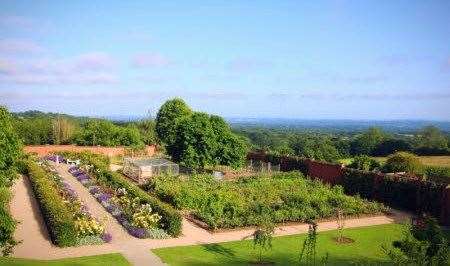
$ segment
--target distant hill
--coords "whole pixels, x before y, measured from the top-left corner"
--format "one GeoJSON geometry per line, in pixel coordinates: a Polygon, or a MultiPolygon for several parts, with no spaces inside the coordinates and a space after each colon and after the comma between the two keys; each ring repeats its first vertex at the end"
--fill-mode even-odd
{"type": "Polygon", "coordinates": [[[264,118],[229,118],[228,121],[234,127],[251,127],[274,128],[280,128],[296,130],[310,130],[325,131],[344,132],[363,131],[370,127],[379,127],[388,132],[407,133],[414,132],[426,126],[433,125],[446,132],[450,132],[450,121],[412,120],[342,120],[319,119],[315,120],[301,119],[286,119],[264,118]]]}

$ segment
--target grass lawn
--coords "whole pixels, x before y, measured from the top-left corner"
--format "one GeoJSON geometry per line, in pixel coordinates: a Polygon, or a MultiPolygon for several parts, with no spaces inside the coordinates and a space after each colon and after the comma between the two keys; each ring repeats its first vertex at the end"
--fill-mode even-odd
{"type": "MultiPolygon", "coordinates": [[[[360,228],[344,229],[344,235],[355,240],[355,242],[350,244],[336,244],[332,238],[337,235],[337,231],[319,232],[317,243],[317,259],[319,260],[328,252],[329,256],[328,263],[332,265],[347,265],[351,262],[358,262],[363,265],[372,264],[377,265],[389,262],[386,257],[381,248],[382,244],[389,248],[392,241],[400,238],[402,233],[402,225],[396,224],[390,224],[386,225],[374,226],[360,228]]],[[[170,265],[248,265],[248,263],[256,261],[258,256],[258,250],[253,248],[253,244],[252,240],[239,241],[215,244],[190,246],[156,249],[152,251],[170,265]]],[[[264,253],[263,257],[265,261],[276,262],[276,265],[293,265],[298,264],[299,256],[306,234],[285,236],[274,238],[272,242],[272,249],[264,253]]]]}
{"type": "Polygon", "coordinates": [[[27,259],[7,258],[0,258],[0,266],[44,266],[48,265],[53,266],[80,266],[103,265],[125,266],[129,266],[130,264],[121,254],[116,253],[112,254],[108,254],[102,255],[81,257],[46,261],[48,260],[31,260],[27,259]]]}

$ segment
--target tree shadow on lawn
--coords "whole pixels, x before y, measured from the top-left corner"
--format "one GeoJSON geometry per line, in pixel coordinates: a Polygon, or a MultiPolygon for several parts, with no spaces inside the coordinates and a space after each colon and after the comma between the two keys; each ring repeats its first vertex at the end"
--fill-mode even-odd
{"type": "Polygon", "coordinates": [[[204,244],[206,245],[201,245],[204,250],[208,252],[216,253],[216,254],[225,256],[230,258],[235,257],[235,252],[231,249],[225,247],[219,244],[204,244]]]}

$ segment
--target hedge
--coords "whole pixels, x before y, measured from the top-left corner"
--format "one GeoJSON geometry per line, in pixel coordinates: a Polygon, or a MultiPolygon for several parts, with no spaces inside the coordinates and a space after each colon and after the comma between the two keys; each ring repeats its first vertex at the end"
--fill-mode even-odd
{"type": "Polygon", "coordinates": [[[141,199],[142,203],[147,203],[151,205],[152,209],[158,213],[162,217],[161,220],[163,229],[169,234],[174,237],[179,236],[182,230],[182,218],[179,212],[170,205],[153,196],[148,194],[136,185],[132,183],[120,174],[108,170],[107,160],[105,156],[84,152],[80,153],[64,152],[62,155],[68,158],[76,159],[79,158],[86,164],[92,165],[94,169],[92,172],[100,182],[104,185],[114,189],[121,188],[125,188],[133,197],[137,197],[141,199]]]}
{"type": "Polygon", "coordinates": [[[30,160],[28,163],[28,175],[36,198],[38,202],[46,224],[49,231],[52,242],[56,245],[62,247],[75,246],[77,243],[77,235],[74,221],[72,213],[67,208],[63,198],[60,194],[55,181],[50,178],[45,170],[34,162],[30,160]]]}
{"type": "Polygon", "coordinates": [[[342,184],[346,193],[353,195],[359,194],[362,197],[368,199],[374,199],[382,202],[390,206],[405,209],[410,211],[431,213],[433,216],[440,217],[442,206],[442,194],[447,185],[428,181],[424,181],[386,175],[373,172],[366,172],[354,169],[345,168],[344,171],[342,184]]]}

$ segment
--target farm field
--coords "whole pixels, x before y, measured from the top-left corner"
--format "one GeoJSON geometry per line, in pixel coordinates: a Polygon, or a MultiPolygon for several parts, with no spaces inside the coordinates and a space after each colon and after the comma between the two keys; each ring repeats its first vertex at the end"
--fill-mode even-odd
{"type": "Polygon", "coordinates": [[[75,258],[71,258],[56,260],[33,260],[13,258],[0,258],[0,266],[47,266],[45,265],[54,266],[75,266],[73,265],[82,266],[101,265],[105,265],[126,266],[131,265],[121,254],[116,253],[112,254],[108,254],[102,255],[81,257],[75,258]]]}
{"type": "MultiPolygon", "coordinates": [[[[419,156],[421,161],[424,165],[431,166],[435,166],[450,167],[450,156],[419,156]]],[[[347,165],[351,163],[352,162],[352,158],[347,158],[339,160],[339,162],[344,164],[347,165]]],[[[387,159],[387,157],[373,157],[373,158],[381,163],[384,163],[387,159]]]]}
{"type": "MultiPolygon", "coordinates": [[[[355,243],[345,244],[337,244],[331,239],[337,235],[337,231],[319,232],[317,242],[317,260],[320,260],[328,251],[329,258],[328,262],[332,265],[345,265],[358,262],[365,264],[388,264],[388,258],[384,254],[381,248],[382,244],[389,248],[392,241],[400,238],[402,231],[402,225],[398,224],[390,224],[388,225],[372,226],[345,230],[344,235],[355,240],[355,243]]],[[[170,265],[248,265],[249,262],[256,261],[258,256],[258,250],[253,248],[253,244],[252,240],[245,240],[218,244],[214,244],[190,246],[156,249],[151,251],[157,255],[166,263],[170,265]]],[[[276,265],[297,265],[303,242],[307,234],[296,235],[277,237],[273,238],[272,243],[272,249],[262,253],[265,261],[276,262],[276,265]]]]}

